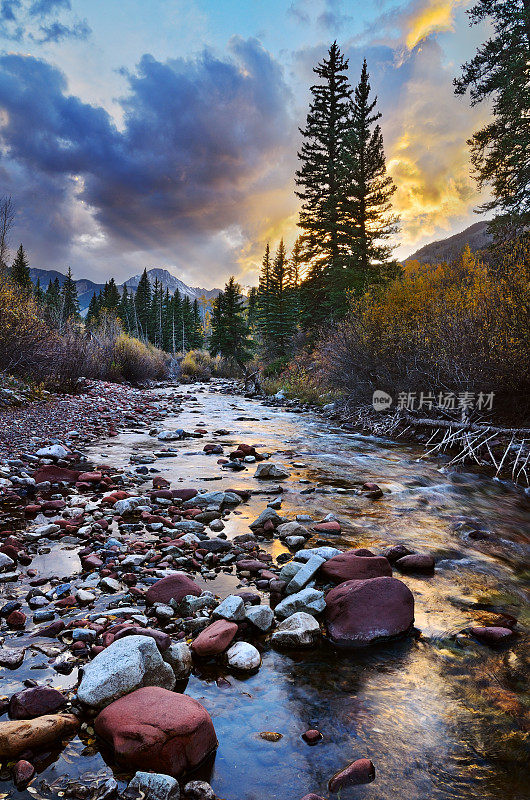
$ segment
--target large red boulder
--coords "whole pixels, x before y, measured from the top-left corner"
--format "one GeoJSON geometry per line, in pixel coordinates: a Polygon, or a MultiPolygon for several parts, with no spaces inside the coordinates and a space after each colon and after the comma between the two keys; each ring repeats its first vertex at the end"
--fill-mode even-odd
{"type": "Polygon", "coordinates": [[[77,481],[80,474],[79,471],[71,470],[57,466],[49,465],[38,468],[33,474],[33,478],[37,484],[45,482],[55,483],[62,482],[73,483],[77,481]]]}
{"type": "Polygon", "coordinates": [[[369,556],[359,555],[353,551],[348,551],[335,556],[325,562],[322,566],[320,571],[323,577],[328,580],[335,583],[340,583],[351,580],[361,580],[392,575],[392,569],[390,563],[385,557],[379,556],[369,556]]]}
{"type": "Polygon", "coordinates": [[[193,580],[187,575],[181,572],[177,572],[159,580],[148,589],[146,596],[146,600],[148,604],[160,603],[165,604],[169,603],[172,599],[179,603],[186,595],[200,596],[201,590],[193,580]]]}
{"type": "Polygon", "coordinates": [[[223,652],[228,648],[238,631],[238,624],[221,619],[214,622],[203,630],[195,640],[191,643],[191,649],[197,656],[202,657],[214,656],[223,652]]]}
{"type": "Polygon", "coordinates": [[[377,577],[366,580],[352,580],[344,582],[328,592],[326,596],[326,621],[328,633],[333,643],[342,647],[355,647],[368,645],[383,640],[401,635],[408,631],[414,621],[414,598],[409,588],[398,579],[391,577],[377,577]]]}
{"type": "Polygon", "coordinates": [[[198,701],[186,695],[172,692],[159,687],[145,687],[137,690],[111,703],[97,717],[94,724],[95,732],[111,746],[118,761],[131,768],[178,776],[196,767],[211,753],[216,749],[218,743],[211,717],[198,701]]]}
{"type": "Polygon", "coordinates": [[[32,719],[43,715],[52,714],[65,707],[67,703],[67,699],[56,689],[46,686],[36,686],[38,687],[28,688],[12,696],[9,703],[9,714],[10,718],[15,720],[32,719]]]}

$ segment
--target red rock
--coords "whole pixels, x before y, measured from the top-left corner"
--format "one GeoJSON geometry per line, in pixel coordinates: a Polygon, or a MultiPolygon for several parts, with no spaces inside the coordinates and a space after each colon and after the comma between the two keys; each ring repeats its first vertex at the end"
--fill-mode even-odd
{"type": "Polygon", "coordinates": [[[0,546],[0,552],[7,556],[16,562],[18,557],[19,550],[11,545],[7,545],[3,544],[5,545],[0,546]]]}
{"type": "Polygon", "coordinates": [[[318,523],[312,527],[312,530],[319,532],[341,533],[341,528],[340,524],[337,520],[326,522],[318,523]]]}
{"type": "Polygon", "coordinates": [[[177,498],[185,502],[186,501],[194,498],[198,493],[198,489],[188,489],[184,488],[182,489],[176,489],[171,492],[173,498],[177,498]]]}
{"type": "Polygon", "coordinates": [[[514,631],[509,628],[497,626],[488,627],[484,626],[475,626],[470,628],[470,633],[482,643],[492,645],[502,644],[508,641],[514,637],[514,631]]]}
{"type": "Polygon", "coordinates": [[[217,739],[211,717],[199,702],[188,696],[157,687],[146,687],[137,690],[111,703],[97,717],[94,724],[95,732],[113,748],[117,760],[129,767],[142,770],[151,770],[177,776],[198,766],[217,746],[217,739]]]}
{"type": "Polygon", "coordinates": [[[48,638],[56,638],[59,633],[65,628],[65,624],[63,620],[56,620],[49,625],[44,628],[38,630],[33,633],[32,636],[42,636],[48,638]]]}
{"type": "Polygon", "coordinates": [[[355,761],[350,764],[344,769],[336,773],[329,781],[328,787],[331,792],[337,792],[344,787],[369,783],[375,780],[375,769],[371,760],[364,758],[355,761]]]}
{"type": "Polygon", "coordinates": [[[414,554],[414,553],[403,544],[398,544],[393,546],[386,550],[384,554],[391,564],[393,564],[399,559],[405,556],[414,554]]]}
{"type": "Polygon", "coordinates": [[[40,511],[41,510],[41,506],[36,504],[28,504],[25,508],[24,510],[25,516],[29,517],[33,517],[37,515],[40,511]]]}
{"type": "Polygon", "coordinates": [[[97,569],[103,566],[103,561],[99,557],[94,554],[92,554],[82,558],[82,563],[84,570],[90,570],[97,569]]]}
{"type": "Polygon", "coordinates": [[[29,688],[17,693],[10,698],[9,707],[9,717],[12,719],[30,719],[48,714],[52,714],[63,708],[67,702],[66,698],[57,690],[51,687],[43,686],[38,686],[33,688],[29,688]]]}
{"type": "Polygon", "coordinates": [[[20,760],[13,766],[13,780],[18,790],[25,789],[35,774],[35,768],[31,763],[25,760],[20,760]]]}
{"type": "Polygon", "coordinates": [[[76,597],[72,595],[66,597],[59,600],[55,601],[55,608],[67,608],[75,606],[77,603],[76,597]]]}
{"type": "Polygon", "coordinates": [[[26,615],[22,611],[16,610],[10,613],[6,618],[6,622],[8,626],[14,629],[21,629],[25,627],[26,621],[26,615]]]}
{"type": "Polygon", "coordinates": [[[310,729],[303,734],[303,739],[309,744],[314,744],[322,739],[322,734],[318,730],[314,729],[310,729]]]}
{"type": "Polygon", "coordinates": [[[92,483],[99,483],[103,477],[101,472],[84,472],[79,475],[78,480],[79,482],[92,483]]]}
{"type": "Polygon", "coordinates": [[[164,651],[167,650],[171,643],[171,639],[169,635],[161,631],[150,628],[142,628],[141,626],[133,625],[132,626],[128,626],[114,635],[115,640],[131,635],[136,635],[147,636],[154,639],[160,651],[164,651]]]}
{"type": "Polygon", "coordinates": [[[414,621],[414,599],[412,593],[404,583],[394,577],[378,577],[366,580],[351,580],[340,584],[326,594],[326,620],[328,632],[333,643],[341,647],[354,647],[368,645],[377,641],[395,637],[408,631],[414,621]]]}
{"type": "Polygon", "coordinates": [[[45,482],[58,483],[58,482],[75,483],[79,476],[80,472],[57,466],[50,466],[52,465],[39,468],[33,473],[33,477],[37,484],[45,482]]]}
{"type": "Polygon", "coordinates": [[[400,558],[395,562],[395,566],[401,571],[405,573],[411,573],[415,572],[424,573],[430,573],[434,572],[435,566],[434,558],[428,554],[412,554],[400,558]]]}
{"type": "Polygon", "coordinates": [[[162,489],[171,487],[170,481],[166,479],[161,476],[155,476],[153,479],[153,489],[162,489]]]}
{"type": "Polygon", "coordinates": [[[191,578],[181,571],[159,580],[149,588],[146,594],[146,600],[148,604],[160,603],[167,604],[173,599],[178,603],[187,595],[200,596],[201,590],[191,578]]]}
{"type": "Polygon", "coordinates": [[[223,652],[228,648],[238,631],[238,624],[221,619],[214,622],[203,630],[191,644],[191,649],[197,656],[202,657],[214,656],[223,652]]]}
{"type": "Polygon", "coordinates": [[[374,556],[363,556],[359,555],[354,551],[348,551],[335,556],[328,560],[321,566],[320,571],[324,578],[335,583],[342,583],[349,580],[362,580],[375,577],[392,576],[392,569],[390,564],[386,558],[374,556]]]}
{"type": "Polygon", "coordinates": [[[263,569],[267,569],[267,564],[256,559],[243,559],[235,563],[238,570],[243,570],[248,571],[252,573],[256,573],[263,569]]]}

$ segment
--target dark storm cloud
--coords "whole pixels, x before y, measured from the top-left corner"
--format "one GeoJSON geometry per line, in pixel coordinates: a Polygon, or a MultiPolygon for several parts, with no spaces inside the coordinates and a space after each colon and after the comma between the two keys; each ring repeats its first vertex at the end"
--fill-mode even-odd
{"type": "Polygon", "coordinates": [[[119,130],[105,109],[82,102],[78,97],[68,95],[65,75],[47,62],[30,57],[9,54],[0,58],[0,107],[5,113],[0,131],[1,141],[9,158],[32,172],[76,188],[77,198],[90,207],[106,236],[134,249],[171,244],[180,235],[214,233],[241,222],[245,215],[245,203],[262,190],[271,193],[271,174],[284,157],[293,127],[288,108],[290,99],[279,67],[256,40],[235,39],[230,43],[232,58],[221,59],[206,51],[194,60],[175,59],[163,63],[146,54],[134,73],[125,73],[130,92],[122,101],[124,124],[119,130]]]}

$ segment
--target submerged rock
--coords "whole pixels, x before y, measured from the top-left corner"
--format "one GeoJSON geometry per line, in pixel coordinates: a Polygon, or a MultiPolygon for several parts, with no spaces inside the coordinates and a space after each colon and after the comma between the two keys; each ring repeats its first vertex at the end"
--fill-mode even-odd
{"type": "Polygon", "coordinates": [[[359,555],[354,551],[349,551],[333,557],[324,563],[321,570],[321,574],[325,579],[335,583],[340,583],[351,580],[362,580],[377,577],[392,576],[392,569],[390,563],[385,557],[359,555]]]}
{"type": "Polygon", "coordinates": [[[146,601],[150,604],[168,604],[172,600],[178,603],[187,595],[200,596],[201,590],[193,580],[189,576],[182,572],[177,572],[160,579],[149,588],[146,595],[146,601]]]}
{"type": "Polygon", "coordinates": [[[347,786],[359,785],[369,783],[375,780],[375,768],[371,760],[366,758],[362,758],[351,763],[345,768],[336,773],[330,780],[328,786],[329,790],[334,793],[347,786]]]}
{"type": "Polygon", "coordinates": [[[217,740],[211,716],[198,701],[186,695],[175,693],[159,687],[144,687],[113,702],[97,715],[94,725],[96,733],[111,746],[118,761],[129,767],[165,773],[176,777],[198,766],[217,746],[217,740]]]}
{"type": "Polygon", "coordinates": [[[225,651],[230,645],[238,631],[238,624],[223,619],[214,622],[203,630],[195,640],[191,643],[191,649],[197,656],[202,657],[215,656],[225,651]]]}
{"type": "Polygon", "coordinates": [[[178,782],[175,779],[168,775],[157,773],[151,773],[138,771],[128,785],[128,790],[132,790],[143,793],[144,797],[150,800],[179,800],[180,796],[180,790],[178,782]]]}
{"type": "Polygon", "coordinates": [[[35,719],[0,722],[0,759],[12,759],[29,750],[37,750],[55,742],[73,735],[79,727],[79,720],[72,714],[58,715],[54,714],[41,716],[35,719]]]}
{"type": "Polygon", "coordinates": [[[313,616],[304,612],[298,612],[293,614],[283,621],[274,632],[271,639],[273,645],[279,648],[301,648],[314,646],[318,643],[321,634],[319,624],[313,616]]]}

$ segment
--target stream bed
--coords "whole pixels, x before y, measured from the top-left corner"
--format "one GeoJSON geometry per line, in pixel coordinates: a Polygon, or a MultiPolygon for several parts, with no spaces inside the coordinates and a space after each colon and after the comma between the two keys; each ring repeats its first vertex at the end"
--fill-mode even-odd
{"type": "MultiPolygon", "coordinates": [[[[210,440],[231,449],[239,442],[249,442],[291,473],[283,483],[281,516],[310,515],[316,521],[332,513],[342,522],[341,536],[316,534],[307,547],[325,543],[344,549],[365,547],[377,553],[397,543],[436,558],[434,575],[398,575],[414,593],[416,636],[360,650],[336,650],[325,639],[317,649],[284,654],[265,644],[259,672],[243,679],[223,669],[195,668],[185,688],[211,714],[219,742],[217,753],[198,773],[223,800],[299,800],[309,791],[328,797],[328,778],[355,759],[367,757],[376,765],[374,783],[342,789],[341,799],[392,800],[398,795],[407,800],[521,800],[528,795],[527,651],[522,633],[508,646],[493,649],[461,633],[470,625],[492,624],[498,614],[516,616],[520,632],[528,626],[527,588],[529,571],[530,499],[518,487],[463,469],[444,469],[443,461],[423,460],[421,448],[378,438],[348,433],[314,413],[297,413],[221,392],[215,384],[189,386],[181,413],[163,420],[163,428],[226,430],[224,435],[170,442],[177,455],[158,459],[154,465],[175,489],[181,485],[207,491],[235,487],[263,490],[263,483],[254,479],[255,463],[236,474],[222,470],[215,456],[206,456],[201,447],[210,440]],[[370,500],[356,492],[365,481],[376,482],[385,492],[380,500],[370,500]],[[323,739],[312,747],[301,736],[309,729],[319,729],[323,739]],[[258,735],[265,730],[282,734],[277,741],[267,741],[258,735]]],[[[86,785],[106,774],[124,782],[130,776],[99,751],[98,741],[74,738],[26,790],[17,791],[8,779],[0,783],[0,798],[52,797],[44,788],[66,777],[86,785]]],[[[141,428],[93,444],[86,452],[91,463],[132,470],[131,459],[157,450],[157,441],[141,428]]],[[[77,674],[59,675],[36,650],[16,673],[0,669],[1,695],[8,696],[21,689],[26,678],[65,689],[76,686],[77,674]]],[[[61,544],[32,560],[37,573],[69,579],[81,569],[75,545],[61,544]]],[[[267,497],[257,492],[226,520],[225,532],[229,539],[244,532],[266,505],[267,497]]],[[[222,598],[242,587],[237,575],[222,572],[214,579],[197,582],[222,598]]],[[[287,550],[278,539],[261,545],[275,558],[287,550]]],[[[15,638],[18,644],[30,643],[30,629],[15,638]]],[[[169,395],[178,388],[154,391],[169,395]]],[[[29,587],[20,581],[21,596],[29,587]]]]}

